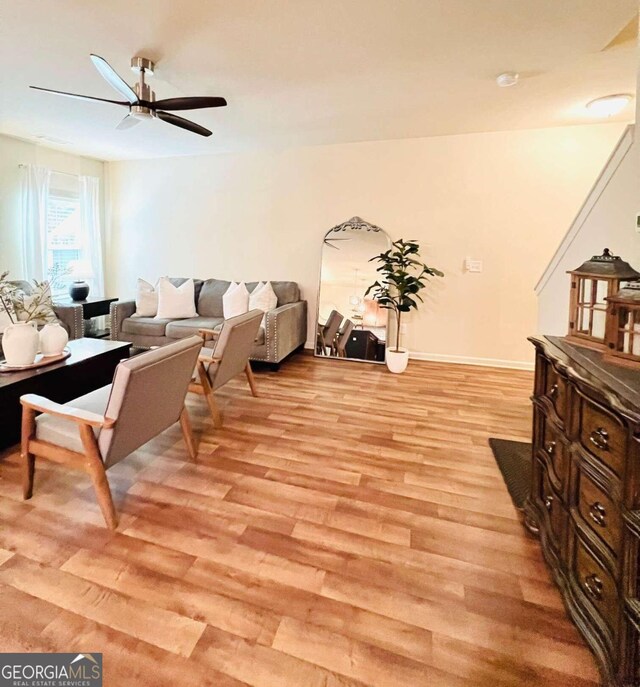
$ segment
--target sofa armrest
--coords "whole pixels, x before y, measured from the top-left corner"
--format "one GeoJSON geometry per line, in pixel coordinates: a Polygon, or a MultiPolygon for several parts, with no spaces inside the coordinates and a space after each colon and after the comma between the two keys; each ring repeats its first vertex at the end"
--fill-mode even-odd
{"type": "Polygon", "coordinates": [[[63,305],[54,303],[53,308],[55,315],[69,334],[69,339],[75,339],[82,338],[84,331],[83,310],[82,305],[63,305]]]}
{"type": "Polygon", "coordinates": [[[277,363],[282,360],[306,341],[307,323],[307,301],[296,301],[279,307],[266,313],[265,324],[265,330],[267,353],[266,359],[270,362],[277,363]]]}
{"type": "Polygon", "coordinates": [[[131,340],[126,337],[121,338],[122,330],[122,324],[124,320],[130,317],[134,314],[136,309],[135,300],[131,300],[127,301],[115,301],[110,304],[110,329],[111,333],[110,338],[115,341],[124,340],[131,340]]]}

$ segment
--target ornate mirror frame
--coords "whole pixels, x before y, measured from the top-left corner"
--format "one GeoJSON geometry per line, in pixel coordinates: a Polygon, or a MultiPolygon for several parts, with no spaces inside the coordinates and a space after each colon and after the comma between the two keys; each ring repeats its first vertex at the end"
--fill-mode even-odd
{"type": "MultiPolygon", "coordinates": [[[[391,247],[392,241],[386,231],[380,227],[370,223],[358,216],[354,216],[348,220],[329,229],[324,236],[321,255],[316,306],[316,311],[314,337],[314,357],[325,357],[335,360],[345,360],[353,362],[364,362],[380,364],[384,364],[386,360],[372,360],[360,358],[354,358],[331,356],[323,356],[317,352],[317,343],[316,338],[319,325],[321,300],[323,257],[324,256],[325,246],[338,249],[333,243],[346,239],[339,236],[339,233],[348,230],[353,230],[379,233],[386,239],[387,245],[387,249],[391,247]]],[[[388,335],[389,322],[386,326],[388,335]]]]}

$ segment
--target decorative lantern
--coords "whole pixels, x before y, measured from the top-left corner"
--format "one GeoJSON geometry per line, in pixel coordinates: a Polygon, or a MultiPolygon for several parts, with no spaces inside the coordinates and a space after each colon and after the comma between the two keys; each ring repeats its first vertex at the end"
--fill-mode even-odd
{"type": "Polygon", "coordinates": [[[593,257],[574,270],[569,272],[571,280],[569,330],[566,339],[573,343],[600,350],[605,350],[607,298],[618,293],[621,282],[640,280],[640,274],[618,256],[613,255],[605,248],[602,255],[593,257]]]}
{"type": "Polygon", "coordinates": [[[640,367],[640,283],[636,282],[626,287],[616,294],[607,298],[607,322],[605,359],[630,367],[640,367]]]}

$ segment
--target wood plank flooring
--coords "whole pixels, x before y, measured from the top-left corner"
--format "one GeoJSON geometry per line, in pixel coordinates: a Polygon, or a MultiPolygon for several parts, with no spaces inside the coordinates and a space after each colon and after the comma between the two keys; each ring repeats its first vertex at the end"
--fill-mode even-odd
{"type": "Polygon", "coordinates": [[[402,377],[375,365],[319,360],[301,354],[275,372],[256,373],[260,397],[253,398],[240,377],[218,394],[225,416],[223,429],[214,430],[202,397],[190,396],[188,404],[200,442],[197,460],[189,460],[177,425],[108,472],[121,524],[114,533],[105,529],[88,477],[39,461],[32,501],[22,502],[18,448],[0,454],[0,651],[103,652],[106,687],[158,687],[188,684],[222,687],[369,687],[587,686],[599,683],[593,659],[565,612],[535,542],[522,528],[487,444],[488,436],[519,439],[530,437],[532,373],[412,361],[402,377]]]}

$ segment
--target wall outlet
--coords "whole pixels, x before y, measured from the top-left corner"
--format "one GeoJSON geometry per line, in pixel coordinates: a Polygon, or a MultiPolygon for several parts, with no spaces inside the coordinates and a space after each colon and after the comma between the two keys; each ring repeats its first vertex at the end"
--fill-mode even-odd
{"type": "Polygon", "coordinates": [[[407,332],[407,324],[402,323],[400,326],[400,331],[401,335],[405,335],[407,332]]]}
{"type": "Polygon", "coordinates": [[[483,271],[483,264],[482,260],[467,257],[465,260],[464,265],[466,271],[469,272],[479,273],[483,271]]]}

